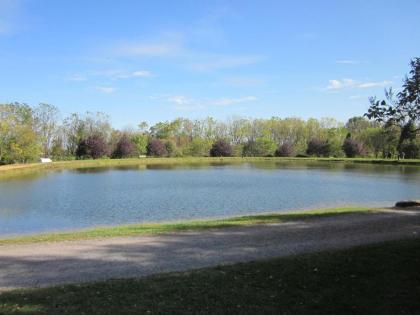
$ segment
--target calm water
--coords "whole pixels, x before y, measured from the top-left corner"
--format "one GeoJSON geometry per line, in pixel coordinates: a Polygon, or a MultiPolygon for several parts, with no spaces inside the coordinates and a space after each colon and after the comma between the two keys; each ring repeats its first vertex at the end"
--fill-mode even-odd
{"type": "Polygon", "coordinates": [[[392,205],[395,201],[403,199],[420,199],[420,167],[405,166],[349,165],[338,163],[333,164],[309,162],[286,163],[268,162],[254,164],[169,167],[162,166],[156,167],[71,170],[43,173],[12,180],[0,180],[0,236],[8,235],[80,228],[101,225],[112,225],[128,223],[228,216],[280,210],[300,209],[344,205],[392,205]]]}

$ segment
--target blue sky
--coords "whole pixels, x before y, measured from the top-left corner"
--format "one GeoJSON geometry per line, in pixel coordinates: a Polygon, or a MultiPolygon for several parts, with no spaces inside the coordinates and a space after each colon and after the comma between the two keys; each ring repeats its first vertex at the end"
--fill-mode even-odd
{"type": "Polygon", "coordinates": [[[368,106],[369,95],[382,95],[386,86],[400,87],[411,57],[420,56],[420,0],[384,1],[216,1],[153,1],[103,0],[99,1],[0,0],[0,102],[20,101],[33,105],[43,101],[58,106],[65,115],[72,112],[102,111],[110,115],[112,121],[116,127],[134,126],[142,120],[153,122],[181,117],[200,118],[211,116],[222,119],[233,116],[266,117],[276,116],[321,117],[334,117],[343,121],[352,116],[363,114],[368,106]]]}

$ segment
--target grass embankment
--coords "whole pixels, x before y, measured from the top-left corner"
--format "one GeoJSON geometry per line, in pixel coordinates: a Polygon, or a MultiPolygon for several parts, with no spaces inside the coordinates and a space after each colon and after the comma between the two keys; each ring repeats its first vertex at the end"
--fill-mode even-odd
{"type": "Polygon", "coordinates": [[[297,212],[265,214],[235,217],[223,219],[201,220],[182,221],[176,222],[141,224],[134,224],[111,227],[99,227],[91,229],[75,231],[42,234],[10,238],[0,239],[0,245],[8,245],[30,243],[80,240],[95,238],[123,237],[174,232],[203,230],[208,229],[236,227],[257,224],[263,224],[278,223],[299,220],[303,220],[311,218],[354,213],[366,213],[374,211],[376,209],[359,207],[348,207],[345,208],[321,209],[297,212]]]}
{"type": "Polygon", "coordinates": [[[377,164],[402,165],[420,165],[420,159],[407,159],[403,160],[387,159],[355,158],[322,158],[310,157],[306,158],[284,157],[226,157],[222,158],[202,157],[185,157],[181,158],[141,158],[119,159],[76,160],[66,161],[59,161],[51,163],[45,163],[17,164],[0,166],[0,178],[5,177],[10,177],[31,172],[45,170],[54,170],[84,168],[109,167],[122,167],[154,165],[178,165],[218,163],[224,163],[263,162],[299,161],[330,162],[354,163],[377,164]]]}
{"type": "Polygon", "coordinates": [[[0,294],[0,314],[215,314],[412,314],[420,314],[420,239],[412,239],[337,251],[309,254],[193,271],[158,275],[141,279],[115,280],[90,284],[60,286],[41,289],[17,290],[0,294]]]}

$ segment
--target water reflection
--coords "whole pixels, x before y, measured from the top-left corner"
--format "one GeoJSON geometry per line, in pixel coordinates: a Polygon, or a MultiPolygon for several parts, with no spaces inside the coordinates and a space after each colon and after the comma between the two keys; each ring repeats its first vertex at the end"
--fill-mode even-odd
{"type": "Polygon", "coordinates": [[[356,164],[307,161],[260,161],[253,163],[198,163],[187,165],[150,165],[115,167],[87,168],[68,170],[41,172],[26,174],[17,179],[0,181],[0,235],[19,233],[31,233],[54,230],[81,228],[97,225],[108,225],[139,222],[227,216],[278,210],[301,209],[315,207],[328,207],[345,204],[378,205],[389,205],[400,199],[417,199],[420,195],[420,167],[412,166],[365,164],[356,164]]]}

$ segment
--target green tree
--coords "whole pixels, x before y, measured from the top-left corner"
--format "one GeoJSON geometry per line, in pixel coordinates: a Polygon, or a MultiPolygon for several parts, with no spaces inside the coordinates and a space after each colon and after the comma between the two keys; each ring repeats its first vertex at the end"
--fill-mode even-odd
{"type": "Polygon", "coordinates": [[[420,129],[420,127],[417,125],[420,120],[420,58],[413,58],[410,63],[411,69],[409,73],[410,76],[406,76],[400,93],[394,94],[392,88],[385,91],[385,100],[379,100],[375,97],[370,97],[370,106],[365,116],[371,119],[384,124],[397,126],[400,130],[400,135],[397,147],[399,152],[402,153],[402,146],[406,140],[410,140],[410,137],[415,136],[420,129]]]}

